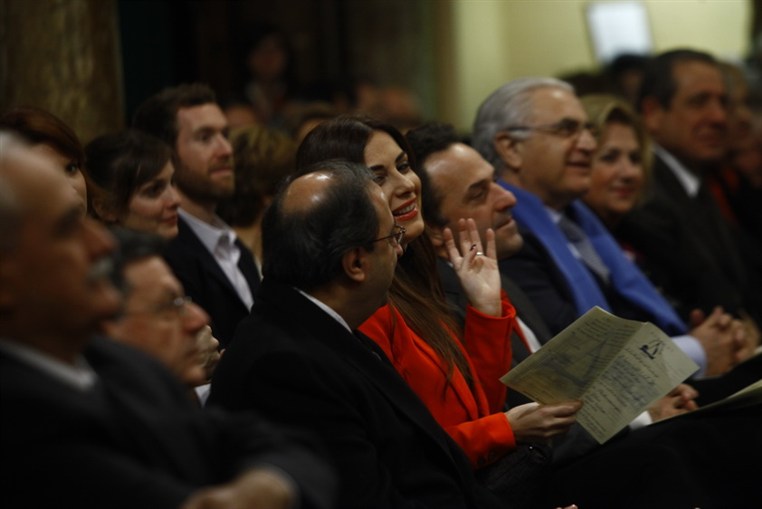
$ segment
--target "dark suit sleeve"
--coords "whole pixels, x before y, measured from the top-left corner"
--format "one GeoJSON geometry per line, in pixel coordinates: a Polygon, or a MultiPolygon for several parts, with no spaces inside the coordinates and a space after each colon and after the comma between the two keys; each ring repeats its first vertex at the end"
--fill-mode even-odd
{"type": "Polygon", "coordinates": [[[741,306],[738,291],[726,279],[716,276],[722,272],[704,247],[691,233],[692,228],[685,219],[674,212],[675,205],[665,199],[648,201],[647,207],[638,208],[625,217],[619,231],[621,240],[631,245],[640,253],[639,266],[647,276],[659,289],[683,318],[687,318],[693,308],[699,308],[708,313],[718,304],[722,304],[728,312],[736,312],[741,306]]]}
{"type": "MultiPolygon", "coordinates": [[[[349,387],[331,375],[330,368],[322,369],[309,359],[291,352],[272,352],[250,365],[245,380],[226,379],[225,370],[216,372],[209,401],[209,405],[220,405],[234,410],[255,407],[257,411],[273,422],[285,426],[298,422],[319,435],[326,444],[337,467],[344,477],[339,488],[342,497],[366,509],[394,507],[399,508],[421,507],[404,498],[393,489],[391,478],[378,456],[384,452],[378,450],[369,437],[364,414],[376,411],[372,406],[362,404],[355,388],[349,387]],[[356,406],[349,405],[349,401],[358,401],[356,406]]],[[[233,356],[244,352],[226,352],[227,362],[234,362],[233,356]]],[[[404,462],[405,458],[400,456],[399,461],[404,462]]]]}
{"type": "Polygon", "coordinates": [[[326,453],[318,446],[316,438],[290,429],[276,428],[259,416],[244,412],[233,414],[217,408],[210,408],[205,411],[216,431],[218,440],[216,446],[220,456],[221,465],[231,467],[230,479],[250,468],[267,467],[274,467],[289,476],[299,489],[303,507],[326,509],[332,507],[336,485],[336,479],[333,469],[321,457],[326,453]]]}
{"type": "Polygon", "coordinates": [[[522,289],[532,302],[539,312],[542,319],[552,334],[557,334],[577,318],[577,312],[571,296],[561,275],[534,236],[524,235],[525,242],[520,252],[510,258],[500,262],[500,270],[522,289]]]}
{"type": "Polygon", "coordinates": [[[125,454],[120,455],[95,443],[68,441],[64,443],[41,442],[24,448],[21,457],[6,449],[3,454],[23,458],[22,464],[10,465],[4,464],[2,476],[3,489],[0,493],[3,507],[103,507],[133,509],[137,507],[145,507],[175,509],[196,489],[190,485],[179,481],[159,470],[149,468],[125,454]]]}

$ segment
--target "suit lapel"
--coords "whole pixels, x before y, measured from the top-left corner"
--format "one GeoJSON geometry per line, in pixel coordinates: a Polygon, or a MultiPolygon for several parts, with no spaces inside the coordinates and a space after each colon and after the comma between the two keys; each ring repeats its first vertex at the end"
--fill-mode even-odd
{"type": "Polygon", "coordinates": [[[540,343],[544,344],[552,338],[552,334],[537,310],[523,290],[506,276],[501,276],[502,287],[508,295],[517,312],[517,314],[521,319],[532,331],[540,343]]]}
{"type": "Polygon", "coordinates": [[[236,236],[235,244],[240,251],[240,257],[238,263],[238,267],[249,285],[253,297],[254,296],[261,280],[261,276],[255,262],[251,252],[236,236]]]}
{"type": "Polygon", "coordinates": [[[194,408],[178,382],[172,390],[156,390],[156,386],[167,387],[166,382],[157,380],[155,371],[149,370],[148,365],[121,358],[122,345],[112,345],[109,340],[97,338],[92,341],[87,353],[88,360],[100,376],[100,388],[115,420],[125,432],[126,441],[135,452],[150,459],[150,464],[163,465],[187,479],[194,479],[211,468],[197,452],[198,448],[195,443],[199,438],[188,420],[188,414],[202,410],[194,408]],[[162,408],[167,411],[157,414],[156,408],[162,408]]]}
{"type": "Polygon", "coordinates": [[[727,223],[720,213],[704,181],[700,185],[698,193],[694,198],[690,197],[667,164],[657,155],[655,159],[654,175],[670,200],[674,202],[683,220],[689,222],[701,221],[704,226],[701,230],[693,230],[700,234],[700,241],[706,246],[715,264],[722,270],[729,279],[737,284],[744,284],[746,280],[744,265],[738,254],[738,246],[727,223]]]}
{"type": "MultiPolygon", "coordinates": [[[[178,223],[178,236],[175,241],[181,244],[183,252],[187,255],[193,255],[198,261],[200,266],[209,277],[217,281],[244,306],[245,306],[238,293],[213,256],[184,220],[180,217],[178,223]]],[[[256,274],[256,265],[252,268],[256,274]]],[[[251,288],[253,296],[255,288],[251,288]]],[[[242,263],[239,260],[239,268],[242,263]]],[[[248,281],[249,277],[244,273],[248,281]]],[[[252,259],[251,264],[254,265],[252,259]]],[[[254,281],[258,281],[257,277],[254,281]]]]}

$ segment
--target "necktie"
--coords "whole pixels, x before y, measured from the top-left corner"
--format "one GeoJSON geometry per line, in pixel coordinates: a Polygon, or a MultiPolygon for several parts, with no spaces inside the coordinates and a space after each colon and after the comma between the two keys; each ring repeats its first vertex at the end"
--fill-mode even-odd
{"type": "Polygon", "coordinates": [[[558,223],[559,227],[576,251],[578,256],[588,268],[606,284],[609,283],[610,272],[597,253],[589,239],[583,230],[573,221],[564,215],[562,215],[558,223]]]}

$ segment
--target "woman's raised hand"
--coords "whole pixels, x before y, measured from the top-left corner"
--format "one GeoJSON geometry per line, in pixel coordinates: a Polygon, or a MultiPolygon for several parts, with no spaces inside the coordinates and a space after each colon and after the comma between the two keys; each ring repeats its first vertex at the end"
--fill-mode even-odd
{"type": "Polygon", "coordinates": [[[448,228],[444,228],[443,235],[450,261],[458,276],[471,305],[482,313],[492,316],[500,316],[502,312],[501,299],[501,281],[496,256],[494,233],[493,229],[488,229],[485,233],[486,250],[483,245],[474,221],[469,218],[468,220],[460,219],[458,223],[459,248],[456,244],[452,231],[448,228]]]}

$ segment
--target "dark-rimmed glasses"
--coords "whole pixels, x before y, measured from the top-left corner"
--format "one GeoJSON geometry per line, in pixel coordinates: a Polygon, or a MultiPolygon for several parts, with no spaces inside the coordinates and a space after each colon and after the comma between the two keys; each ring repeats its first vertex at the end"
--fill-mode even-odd
{"type": "Polygon", "coordinates": [[[503,129],[507,131],[538,131],[566,138],[579,137],[583,130],[587,130],[593,137],[597,137],[598,133],[598,128],[591,122],[582,122],[578,120],[569,118],[565,118],[556,123],[533,126],[510,126],[503,129]]]}
{"type": "Polygon", "coordinates": [[[400,246],[406,232],[406,228],[397,224],[393,225],[393,233],[387,236],[375,239],[371,242],[376,242],[391,239],[393,247],[400,246]]]}

